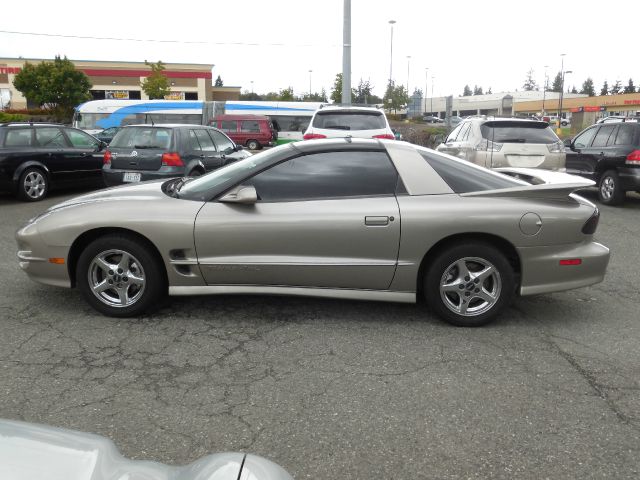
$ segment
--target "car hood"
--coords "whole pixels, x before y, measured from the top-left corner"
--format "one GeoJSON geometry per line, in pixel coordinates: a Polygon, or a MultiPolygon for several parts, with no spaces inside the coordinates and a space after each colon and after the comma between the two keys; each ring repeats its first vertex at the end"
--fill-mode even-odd
{"type": "Polygon", "coordinates": [[[230,452],[210,455],[185,466],[168,466],[160,463],[147,461],[133,461],[123,457],[112,441],[98,435],[16,421],[0,420],[0,478],[9,480],[57,479],[72,480],[112,480],[116,479],[139,480],[235,480],[242,479],[265,480],[292,480],[291,476],[275,463],[254,455],[230,452]]]}
{"type": "Polygon", "coordinates": [[[46,211],[49,212],[71,206],[83,204],[119,200],[131,200],[135,199],[149,201],[160,199],[166,199],[167,195],[162,190],[162,185],[168,180],[153,180],[151,181],[143,182],[130,185],[119,186],[105,189],[78,196],[52,206],[46,211]]]}

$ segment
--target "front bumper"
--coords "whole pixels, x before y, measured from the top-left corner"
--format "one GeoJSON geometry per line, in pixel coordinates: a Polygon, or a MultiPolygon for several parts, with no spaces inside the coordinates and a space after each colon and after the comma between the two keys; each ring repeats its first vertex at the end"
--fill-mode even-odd
{"type": "Polygon", "coordinates": [[[592,285],[603,281],[610,256],[609,249],[601,244],[593,241],[588,241],[577,244],[537,247],[524,247],[518,248],[522,268],[520,295],[533,295],[573,289],[592,285]],[[560,265],[560,259],[581,259],[581,265],[560,265]]]}
{"type": "Polygon", "coordinates": [[[627,167],[623,167],[618,169],[618,173],[620,181],[621,187],[626,191],[640,191],[640,168],[627,167]]]}
{"type": "Polygon", "coordinates": [[[32,223],[25,226],[16,232],[16,239],[19,249],[17,254],[20,268],[34,281],[44,284],[55,286],[70,288],[71,282],[67,266],[69,247],[53,247],[45,244],[41,236],[38,232],[35,224],[32,223]],[[63,259],[63,263],[53,263],[49,260],[54,258],[59,259],[63,259]]]}

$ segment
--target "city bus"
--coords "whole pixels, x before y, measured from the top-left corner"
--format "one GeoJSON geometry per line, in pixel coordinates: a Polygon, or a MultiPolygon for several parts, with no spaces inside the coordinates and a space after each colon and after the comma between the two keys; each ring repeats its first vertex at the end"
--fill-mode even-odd
{"type": "Polygon", "coordinates": [[[91,100],[76,107],[73,118],[73,126],[91,133],[97,133],[107,128],[135,124],[156,123],[154,124],[179,123],[208,125],[215,115],[223,114],[251,114],[268,116],[278,132],[278,144],[301,140],[304,133],[314,113],[323,103],[317,102],[244,101],[213,102],[162,100],[110,100],[91,100]]]}

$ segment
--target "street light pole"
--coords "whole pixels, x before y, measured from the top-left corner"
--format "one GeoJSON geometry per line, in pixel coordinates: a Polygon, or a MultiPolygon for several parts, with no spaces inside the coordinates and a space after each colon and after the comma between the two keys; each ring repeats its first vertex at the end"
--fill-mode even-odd
{"type": "Polygon", "coordinates": [[[253,95],[254,91],[254,81],[252,80],[250,81],[251,85],[251,92],[253,95]]]}
{"type": "Polygon", "coordinates": [[[431,77],[432,81],[432,85],[431,98],[431,115],[433,115],[433,104],[434,86],[434,77],[433,73],[431,77]]]}
{"type": "Polygon", "coordinates": [[[424,107],[425,113],[426,115],[427,103],[426,105],[426,100],[428,93],[428,72],[429,68],[427,66],[425,69],[425,85],[424,96],[425,102],[424,107]]]}
{"type": "Polygon", "coordinates": [[[312,74],[313,70],[310,69],[308,72],[309,72],[309,97],[311,97],[312,93],[312,74]]]}
{"type": "Polygon", "coordinates": [[[544,76],[543,93],[542,114],[543,117],[545,114],[545,106],[546,92],[548,85],[548,81],[547,70],[548,66],[546,64],[544,67],[544,76]]]}
{"type": "Polygon", "coordinates": [[[409,87],[410,69],[410,62],[411,56],[409,55],[405,58],[407,58],[407,95],[411,95],[409,93],[409,87]]]}
{"type": "Polygon", "coordinates": [[[392,80],[393,57],[393,25],[397,22],[394,20],[389,20],[389,22],[388,22],[391,26],[390,47],[390,67],[389,80],[389,84],[391,84],[392,80]]]}
{"type": "Polygon", "coordinates": [[[342,71],[343,75],[342,96],[342,104],[351,105],[351,0],[343,0],[343,63],[342,71]]]}
{"type": "Polygon", "coordinates": [[[559,94],[558,115],[557,114],[558,121],[556,130],[558,135],[561,133],[561,122],[560,117],[561,119],[562,105],[564,85],[564,69],[563,65],[564,61],[564,56],[567,55],[563,53],[561,56],[561,90],[559,94]]]}

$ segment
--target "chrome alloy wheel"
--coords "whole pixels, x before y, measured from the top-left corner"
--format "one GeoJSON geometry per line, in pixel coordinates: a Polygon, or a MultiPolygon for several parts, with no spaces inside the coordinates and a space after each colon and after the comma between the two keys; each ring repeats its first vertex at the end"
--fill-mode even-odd
{"type": "Polygon", "coordinates": [[[123,250],[111,249],[100,253],[94,257],[89,266],[88,273],[88,280],[91,291],[102,303],[114,307],[127,307],[136,303],[143,295],[146,285],[145,274],[141,264],[134,256],[123,250]]]}
{"type": "Polygon", "coordinates": [[[44,195],[46,186],[46,182],[44,176],[39,171],[32,170],[24,177],[23,184],[23,188],[26,195],[32,199],[38,199],[44,195]]]}
{"type": "Polygon", "coordinates": [[[600,187],[600,192],[603,199],[608,200],[612,198],[615,188],[615,181],[611,176],[607,176],[602,179],[600,187]]]}
{"type": "Polygon", "coordinates": [[[441,277],[439,290],[443,302],[448,309],[457,314],[470,317],[482,314],[492,308],[500,297],[502,285],[500,274],[496,267],[487,260],[476,257],[466,257],[458,260],[447,267],[441,277]]]}

